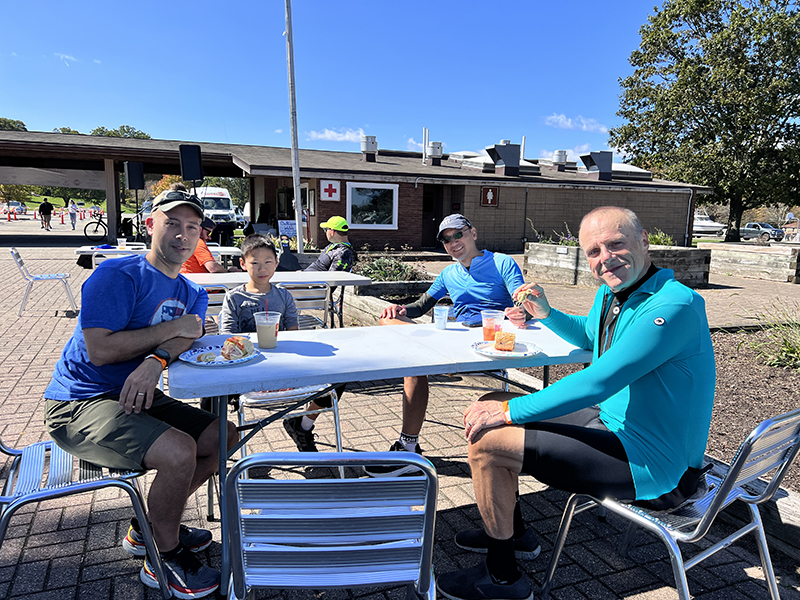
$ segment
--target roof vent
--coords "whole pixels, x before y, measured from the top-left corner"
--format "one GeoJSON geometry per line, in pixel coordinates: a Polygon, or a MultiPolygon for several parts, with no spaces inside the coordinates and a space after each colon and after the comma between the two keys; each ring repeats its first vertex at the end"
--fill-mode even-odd
{"type": "Polygon", "coordinates": [[[613,155],[611,151],[599,151],[579,156],[588,170],[588,178],[603,181],[612,181],[612,162],[613,155]]]}
{"type": "Polygon", "coordinates": [[[567,150],[555,150],[553,157],[553,164],[566,164],[567,158],[567,150]]]}
{"type": "Polygon", "coordinates": [[[361,148],[363,160],[366,162],[376,162],[376,156],[378,148],[377,145],[376,136],[362,136],[361,141],[361,148]]]}
{"type": "Polygon", "coordinates": [[[425,161],[426,165],[435,166],[441,166],[441,159],[443,155],[442,142],[427,142],[426,159],[425,161]]]}
{"type": "Polygon", "coordinates": [[[520,172],[519,166],[520,164],[520,145],[516,144],[511,144],[509,140],[501,140],[501,142],[493,146],[487,146],[486,151],[494,162],[495,166],[495,173],[502,176],[519,176],[520,172]]]}

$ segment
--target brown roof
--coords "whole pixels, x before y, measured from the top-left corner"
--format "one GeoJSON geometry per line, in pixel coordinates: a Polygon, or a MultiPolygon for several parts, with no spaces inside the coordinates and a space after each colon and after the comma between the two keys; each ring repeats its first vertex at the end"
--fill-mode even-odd
{"type": "MultiPolygon", "coordinates": [[[[240,177],[246,175],[291,176],[291,153],[290,148],[169,140],[125,138],[43,132],[0,131],[0,166],[98,170],[104,170],[104,159],[115,160],[115,169],[121,171],[123,161],[143,162],[145,173],[180,174],[179,145],[184,144],[199,144],[201,148],[204,172],[208,175],[240,177]]],[[[564,185],[651,188],[693,188],[702,193],[710,190],[698,186],[661,180],[645,181],[614,180],[610,182],[589,180],[585,173],[552,171],[542,168],[541,175],[510,177],[469,169],[445,156],[440,166],[423,166],[420,153],[379,150],[376,162],[364,162],[360,152],[347,152],[299,149],[300,177],[361,178],[374,181],[414,181],[420,178],[426,181],[433,179],[443,183],[494,182],[500,185],[560,186],[564,185]]]]}

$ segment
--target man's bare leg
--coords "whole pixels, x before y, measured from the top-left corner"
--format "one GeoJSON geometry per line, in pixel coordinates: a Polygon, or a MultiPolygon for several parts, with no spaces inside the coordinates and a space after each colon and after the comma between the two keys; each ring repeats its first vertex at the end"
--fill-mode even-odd
{"type": "MultiPolygon", "coordinates": [[[[218,421],[214,421],[201,435],[197,443],[187,434],[176,429],[169,429],[156,440],[145,455],[144,463],[147,468],[156,470],[156,476],[150,488],[148,496],[148,517],[152,525],[154,537],[161,552],[166,552],[178,546],[178,536],[181,518],[188,498],[199,486],[218,470],[218,421]]],[[[235,426],[228,421],[228,448],[232,447],[237,441],[235,426]]]]}
{"type": "Polygon", "coordinates": [[[487,534],[496,539],[510,539],[514,533],[513,515],[518,487],[518,477],[522,467],[525,432],[522,427],[512,426],[504,426],[486,430],[480,433],[476,441],[469,446],[469,464],[471,468],[476,500],[487,534]]]}
{"type": "Polygon", "coordinates": [[[427,375],[418,377],[404,377],[403,412],[402,433],[412,436],[418,436],[425,419],[429,398],[429,387],[427,375]]]}

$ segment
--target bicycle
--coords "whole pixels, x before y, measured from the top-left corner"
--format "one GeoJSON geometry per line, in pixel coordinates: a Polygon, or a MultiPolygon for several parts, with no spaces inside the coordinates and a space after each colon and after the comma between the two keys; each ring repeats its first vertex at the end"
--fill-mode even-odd
{"type": "Polygon", "coordinates": [[[108,228],[105,222],[103,222],[101,213],[96,213],[96,219],[87,223],[84,229],[84,236],[93,242],[98,242],[106,239],[108,232],[108,228]]]}

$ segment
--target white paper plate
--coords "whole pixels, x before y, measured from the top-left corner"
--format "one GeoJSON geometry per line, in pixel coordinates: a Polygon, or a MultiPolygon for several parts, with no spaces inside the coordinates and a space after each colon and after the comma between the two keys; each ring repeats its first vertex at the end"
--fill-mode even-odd
{"type": "Polygon", "coordinates": [[[223,345],[214,345],[192,349],[180,354],[179,358],[184,361],[195,366],[206,367],[215,367],[235,365],[249,361],[261,355],[257,348],[254,353],[245,357],[233,360],[224,360],[220,353],[223,345]],[[212,362],[197,362],[196,357],[207,352],[214,352],[217,356],[216,360],[212,362]]]}
{"type": "Polygon", "coordinates": [[[494,358],[520,358],[529,357],[537,354],[542,351],[539,347],[532,343],[516,342],[513,351],[503,351],[494,349],[494,341],[480,341],[472,344],[471,348],[479,354],[494,358]]]}

